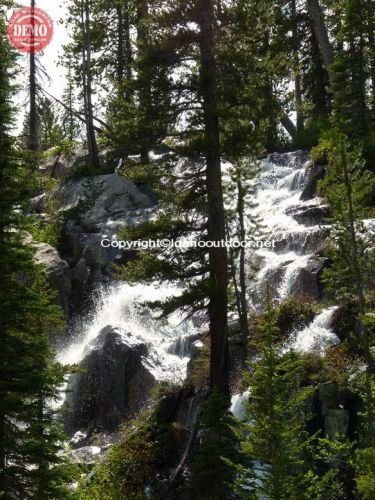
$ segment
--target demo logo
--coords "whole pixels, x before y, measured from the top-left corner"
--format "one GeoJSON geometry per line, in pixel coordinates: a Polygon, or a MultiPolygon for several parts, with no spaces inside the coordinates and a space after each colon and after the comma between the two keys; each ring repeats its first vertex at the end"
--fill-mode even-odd
{"type": "Polygon", "coordinates": [[[44,10],[37,8],[26,7],[16,10],[13,14],[8,24],[7,33],[9,41],[18,51],[26,53],[35,53],[44,50],[51,41],[53,34],[53,22],[49,15],[44,10]]]}

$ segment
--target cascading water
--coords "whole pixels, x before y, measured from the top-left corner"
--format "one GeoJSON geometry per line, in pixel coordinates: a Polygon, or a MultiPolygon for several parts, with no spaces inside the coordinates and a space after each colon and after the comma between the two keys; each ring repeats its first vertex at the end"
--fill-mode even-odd
{"type": "Polygon", "coordinates": [[[317,352],[323,354],[326,347],[338,344],[339,343],[339,339],[331,329],[334,312],[337,310],[337,306],[333,306],[323,310],[320,314],[317,315],[311,324],[302,330],[295,333],[288,346],[289,349],[293,349],[300,352],[317,352]]]}
{"type": "MultiPolygon", "coordinates": [[[[253,200],[255,207],[249,208],[249,217],[256,216],[261,223],[268,238],[276,242],[275,248],[262,248],[255,250],[248,257],[249,276],[253,276],[250,288],[250,298],[254,309],[260,309],[264,304],[264,287],[266,282],[272,282],[274,297],[281,302],[292,293],[299,273],[307,264],[323,240],[322,229],[318,224],[310,223],[306,224],[294,215],[310,209],[320,209],[324,204],[318,197],[303,203],[300,198],[305,183],[307,157],[297,153],[290,153],[268,158],[262,162],[261,171],[256,180],[257,192],[253,200]]],[[[148,347],[148,355],[141,360],[157,380],[168,380],[179,381],[185,379],[191,344],[184,339],[196,331],[192,321],[184,321],[180,315],[176,314],[163,321],[156,319],[148,307],[141,307],[144,302],[162,299],[172,295],[178,295],[182,289],[176,286],[140,285],[133,286],[117,283],[101,291],[92,318],[87,320],[75,335],[72,343],[60,353],[58,360],[64,364],[78,364],[93,348],[100,332],[105,326],[120,327],[121,331],[127,334],[123,341],[127,343],[146,343],[148,347]]],[[[295,336],[295,348],[306,350],[320,342],[325,345],[325,341],[332,338],[327,317],[324,310],[310,326],[295,336]]],[[[242,399],[234,401],[234,411],[241,411],[242,399]]],[[[332,311],[328,310],[326,314],[330,317],[332,311]]]]}
{"type": "Polygon", "coordinates": [[[142,304],[157,299],[162,299],[172,295],[177,295],[182,291],[176,287],[170,287],[154,285],[141,285],[115,284],[107,289],[101,290],[92,319],[88,321],[75,335],[72,343],[60,352],[58,359],[62,364],[77,364],[89,353],[102,329],[107,326],[118,327],[124,332],[132,334],[123,338],[127,344],[147,343],[148,347],[148,355],[143,359],[144,363],[157,380],[171,380],[176,381],[185,379],[187,363],[189,359],[187,352],[173,354],[173,346],[178,338],[190,334],[192,330],[191,322],[185,320],[177,313],[171,315],[164,321],[157,319],[147,306],[142,304]]]}
{"type": "Polygon", "coordinates": [[[232,414],[240,420],[246,420],[246,404],[248,403],[250,395],[250,392],[251,391],[247,390],[242,393],[238,394],[232,396],[231,401],[231,406],[230,410],[232,414]]]}
{"type": "Polygon", "coordinates": [[[300,270],[306,267],[321,240],[322,230],[319,225],[305,225],[297,221],[292,214],[303,211],[312,207],[318,207],[323,205],[323,201],[318,198],[303,202],[300,198],[304,185],[306,174],[306,163],[295,161],[296,156],[292,153],[283,155],[284,160],[282,165],[274,163],[268,159],[263,161],[257,184],[257,192],[253,200],[255,207],[250,215],[256,215],[262,223],[264,233],[271,239],[276,241],[275,248],[263,248],[256,250],[250,258],[251,264],[255,262],[258,269],[251,295],[254,306],[257,308],[262,306],[260,290],[267,280],[277,282],[276,291],[276,299],[283,300],[289,296],[300,270]]]}
{"type": "MultiPolygon", "coordinates": [[[[269,283],[271,292],[276,301],[282,302],[293,293],[298,275],[308,264],[324,239],[323,228],[312,220],[305,224],[303,218],[299,221],[295,214],[303,214],[311,210],[325,210],[323,200],[317,197],[308,201],[300,201],[307,174],[308,158],[304,158],[295,153],[289,153],[270,157],[262,162],[260,173],[256,182],[257,191],[252,201],[255,207],[251,209],[250,217],[256,215],[263,227],[263,232],[271,239],[275,241],[275,248],[257,248],[248,259],[248,266],[251,304],[255,310],[262,310],[266,299],[265,284],[269,283]]],[[[311,350],[323,353],[325,348],[338,342],[338,338],[330,329],[333,315],[336,308],[332,307],[323,310],[309,326],[294,334],[285,349],[294,349],[304,353],[311,350]]],[[[232,396],[232,414],[243,420],[249,392],[232,396]]]]}

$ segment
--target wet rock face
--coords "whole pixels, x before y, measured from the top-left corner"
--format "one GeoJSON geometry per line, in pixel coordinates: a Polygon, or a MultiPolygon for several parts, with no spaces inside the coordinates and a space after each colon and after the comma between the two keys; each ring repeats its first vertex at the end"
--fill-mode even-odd
{"type": "Polygon", "coordinates": [[[323,287],[320,280],[322,273],[329,263],[328,259],[322,258],[313,258],[308,263],[306,267],[299,270],[293,285],[293,296],[306,296],[318,300],[322,298],[323,294],[323,287]]]}
{"type": "Polygon", "coordinates": [[[149,391],[155,384],[155,379],[142,362],[142,358],[147,356],[148,350],[147,346],[139,340],[119,329],[108,326],[102,330],[96,340],[92,349],[79,365],[81,372],[72,375],[68,388],[66,400],[66,430],[69,434],[73,434],[80,429],[90,429],[95,428],[102,431],[114,431],[123,420],[135,416],[143,406],[147,404],[149,391]]]}
{"type": "Polygon", "coordinates": [[[115,174],[68,179],[53,195],[57,201],[60,211],[68,220],[64,227],[63,250],[72,268],[82,259],[88,268],[104,271],[113,261],[123,259],[124,250],[110,247],[104,248],[100,242],[105,238],[110,240],[120,229],[147,221],[152,217],[155,201],[133,183],[115,174]]]}
{"type": "Polygon", "coordinates": [[[346,436],[348,432],[349,426],[349,412],[344,409],[340,408],[338,409],[329,409],[325,417],[324,422],[324,427],[326,435],[332,438],[339,436],[346,436]]]}
{"type": "Polygon", "coordinates": [[[356,408],[355,407],[355,396],[346,390],[341,389],[338,384],[334,382],[325,382],[318,385],[318,398],[320,405],[321,416],[323,417],[325,435],[333,439],[339,435],[344,436],[350,434],[351,427],[355,419],[356,408]]]}
{"type": "Polygon", "coordinates": [[[300,198],[303,202],[311,199],[315,197],[317,193],[318,181],[324,178],[325,174],[325,167],[321,165],[313,165],[310,167],[305,187],[300,198]]]}
{"type": "Polygon", "coordinates": [[[63,310],[66,318],[68,318],[70,310],[69,301],[71,290],[71,271],[66,261],[60,258],[59,254],[55,248],[46,243],[33,243],[33,245],[36,249],[35,258],[36,262],[42,266],[46,274],[49,285],[53,290],[57,291],[57,302],[63,310]]]}
{"type": "Polygon", "coordinates": [[[303,225],[308,227],[313,226],[324,223],[325,220],[330,214],[328,206],[324,205],[313,205],[309,206],[297,207],[286,211],[286,214],[291,216],[299,223],[303,225]]]}
{"type": "Polygon", "coordinates": [[[308,152],[300,150],[301,151],[297,151],[288,153],[273,153],[268,156],[267,160],[272,163],[278,166],[285,167],[292,167],[298,169],[307,162],[310,158],[308,152]]]}

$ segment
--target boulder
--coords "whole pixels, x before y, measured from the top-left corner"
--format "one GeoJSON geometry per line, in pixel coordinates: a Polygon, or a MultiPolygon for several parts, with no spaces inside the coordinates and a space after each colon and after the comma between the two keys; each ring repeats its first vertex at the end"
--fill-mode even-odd
{"type": "Polygon", "coordinates": [[[306,267],[299,269],[293,285],[293,295],[298,296],[306,296],[318,300],[322,298],[323,294],[323,288],[320,280],[322,272],[327,266],[329,262],[328,259],[322,258],[313,258],[308,263],[306,267]]]}
{"type": "Polygon", "coordinates": [[[324,428],[326,436],[330,438],[334,438],[340,436],[345,436],[348,434],[349,424],[349,412],[342,408],[337,409],[329,409],[324,419],[324,428]]]}
{"type": "MultiPolygon", "coordinates": [[[[94,269],[100,272],[108,270],[113,261],[123,262],[125,250],[108,246],[104,248],[101,244],[103,239],[111,240],[115,238],[119,230],[129,226],[133,226],[148,220],[153,216],[154,208],[154,200],[139,189],[134,183],[114,174],[68,179],[52,195],[57,202],[59,211],[63,214],[66,221],[63,231],[62,250],[71,267],[75,267],[82,258],[88,270],[94,269]]],[[[81,263],[80,270],[84,269],[81,263]]]]}
{"type": "Polygon", "coordinates": [[[325,174],[325,166],[316,164],[317,165],[313,164],[309,169],[307,177],[306,184],[300,197],[301,200],[304,201],[310,200],[316,196],[317,192],[318,181],[324,178],[325,174]]]}
{"type": "Polygon", "coordinates": [[[268,156],[267,160],[272,163],[280,167],[288,167],[296,169],[300,168],[308,162],[310,158],[307,151],[300,150],[295,152],[283,153],[273,153],[268,156]]]}
{"type": "Polygon", "coordinates": [[[75,179],[70,179],[61,185],[53,194],[59,204],[59,212],[66,212],[68,211],[71,219],[75,218],[80,222],[81,226],[89,232],[94,232],[99,231],[103,223],[113,222],[114,226],[116,221],[125,221],[131,216],[136,215],[132,211],[151,208],[153,203],[148,196],[140,191],[134,183],[121,177],[116,174],[109,174],[75,179]]]}
{"type": "Polygon", "coordinates": [[[340,400],[339,392],[339,385],[335,382],[327,381],[329,382],[320,383],[318,387],[318,397],[320,404],[321,408],[321,412],[323,417],[327,415],[329,409],[333,409],[337,408],[340,400]]]}
{"type": "Polygon", "coordinates": [[[101,330],[98,337],[91,346],[91,349],[79,365],[81,371],[72,375],[68,385],[66,401],[66,429],[69,434],[73,434],[78,430],[95,428],[104,431],[114,431],[123,420],[134,417],[149,401],[149,391],[156,383],[154,377],[142,362],[149,352],[146,344],[120,329],[109,326],[101,330]]]}
{"type": "MultiPolygon", "coordinates": [[[[83,146],[77,146],[75,150],[70,153],[56,153],[52,150],[49,151],[49,156],[47,157],[39,168],[40,171],[51,177],[63,180],[76,176],[90,168],[89,163],[89,159],[87,151],[83,146]]],[[[99,153],[99,155],[101,162],[100,168],[96,173],[101,174],[105,174],[113,172],[116,166],[108,156],[108,152],[104,150],[99,153]]]]}
{"type": "Polygon", "coordinates": [[[56,249],[47,243],[33,243],[33,245],[36,249],[35,258],[36,262],[42,266],[46,274],[49,285],[52,289],[57,291],[57,303],[62,307],[67,319],[69,316],[69,298],[71,291],[71,272],[67,262],[60,257],[56,249]]]}
{"type": "Polygon", "coordinates": [[[325,219],[330,216],[329,207],[325,205],[312,205],[308,206],[302,206],[287,210],[285,214],[292,217],[299,223],[305,226],[313,226],[318,225],[324,223],[325,219]]]}

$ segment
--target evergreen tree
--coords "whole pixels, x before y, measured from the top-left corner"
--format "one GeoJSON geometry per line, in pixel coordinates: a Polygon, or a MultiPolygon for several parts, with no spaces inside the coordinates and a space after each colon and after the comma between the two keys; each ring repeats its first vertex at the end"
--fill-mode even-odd
{"type": "Polygon", "coordinates": [[[86,142],[89,155],[90,164],[95,168],[99,167],[99,160],[95,121],[94,111],[93,96],[95,91],[94,68],[96,62],[94,50],[98,48],[95,35],[93,19],[93,4],[92,0],[74,0],[69,6],[68,10],[69,14],[67,24],[72,31],[72,41],[64,47],[66,60],[68,65],[75,68],[75,73],[83,104],[83,112],[86,131],[86,142]]]}
{"type": "Polygon", "coordinates": [[[322,186],[332,212],[330,233],[333,244],[331,249],[332,265],[325,273],[327,289],[337,301],[352,297],[356,298],[358,304],[359,318],[362,323],[360,342],[368,368],[372,371],[373,362],[370,347],[369,338],[363,320],[367,310],[365,294],[370,288],[373,282],[373,255],[369,250],[373,243],[369,240],[363,220],[368,214],[367,206],[374,190],[374,179],[370,172],[366,169],[361,154],[361,148],[357,146],[351,147],[346,135],[336,129],[329,133],[320,146],[328,155],[329,166],[327,170],[327,174],[322,186]]]}
{"type": "Polygon", "coordinates": [[[14,62],[14,56],[5,38],[5,13],[1,8],[0,27],[0,202],[0,421],[0,495],[5,498],[64,498],[64,474],[59,464],[63,461],[58,456],[62,436],[54,417],[48,406],[49,402],[58,398],[58,388],[63,382],[63,371],[53,360],[53,355],[48,344],[48,333],[61,325],[59,309],[51,304],[51,294],[45,285],[45,279],[33,260],[33,250],[24,243],[24,224],[22,209],[31,187],[29,172],[25,169],[20,155],[16,153],[14,141],[10,134],[13,117],[10,101],[12,94],[10,79],[14,62]]]}
{"type": "Polygon", "coordinates": [[[78,122],[77,124],[77,113],[75,110],[76,100],[74,84],[73,77],[73,71],[72,66],[68,64],[67,71],[66,79],[67,83],[63,93],[62,99],[63,107],[61,118],[61,124],[63,131],[64,139],[69,141],[71,144],[76,139],[79,134],[80,127],[78,122]]]}
{"type": "Polygon", "coordinates": [[[258,359],[244,374],[244,383],[249,386],[250,396],[246,415],[247,423],[241,425],[241,446],[245,459],[245,466],[239,467],[239,474],[236,487],[241,498],[257,498],[261,495],[274,500],[301,498],[301,492],[299,488],[302,478],[303,453],[309,440],[306,430],[306,424],[309,418],[309,412],[307,400],[311,391],[299,387],[301,368],[298,356],[292,352],[283,354],[279,341],[279,331],[277,327],[277,314],[268,302],[266,311],[262,316],[257,327],[258,335],[258,359]]]}
{"type": "MultiPolygon", "coordinates": [[[[31,51],[29,55],[29,127],[28,146],[31,151],[37,151],[39,147],[38,138],[38,129],[39,125],[38,121],[37,104],[37,76],[36,55],[34,51],[31,51]]],[[[35,25],[34,9],[35,7],[35,0],[31,0],[30,5],[32,11],[31,22],[33,28],[35,25]]],[[[33,45],[33,34],[31,36],[30,44],[33,45]]],[[[34,33],[34,31],[30,32],[34,33]]]]}
{"type": "Polygon", "coordinates": [[[237,439],[233,429],[235,422],[234,418],[227,409],[227,403],[224,397],[218,391],[214,391],[204,405],[202,409],[202,414],[198,422],[198,441],[190,471],[191,498],[206,500],[213,500],[231,498],[231,493],[235,476],[235,470],[231,463],[238,461],[239,456],[237,439]]]}
{"type": "Polygon", "coordinates": [[[48,150],[52,147],[57,146],[63,141],[63,131],[60,122],[60,118],[57,108],[49,98],[45,97],[40,100],[38,108],[38,115],[40,123],[39,132],[39,143],[42,151],[48,150]]]}
{"type": "Polygon", "coordinates": [[[260,222],[256,216],[248,216],[256,206],[251,202],[257,187],[254,186],[254,180],[259,170],[259,165],[256,159],[247,158],[234,162],[228,173],[230,178],[225,183],[225,194],[227,225],[227,239],[238,242],[239,248],[232,247],[229,251],[229,260],[231,275],[231,281],[234,291],[234,297],[240,325],[241,334],[245,347],[249,339],[248,297],[249,275],[248,267],[246,263],[251,261],[251,257],[252,249],[244,246],[243,242],[255,242],[261,235],[261,231],[260,222]]]}

